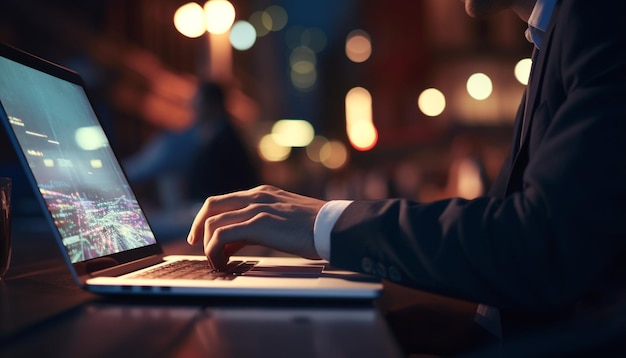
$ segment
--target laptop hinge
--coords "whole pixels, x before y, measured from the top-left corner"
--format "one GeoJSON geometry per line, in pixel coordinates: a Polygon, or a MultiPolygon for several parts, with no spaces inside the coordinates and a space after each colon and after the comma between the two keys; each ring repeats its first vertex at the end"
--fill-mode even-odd
{"type": "Polygon", "coordinates": [[[89,274],[93,277],[114,277],[119,276],[163,262],[162,255],[153,255],[148,257],[133,261],[123,264],[116,265],[116,266],[92,272],[89,274]]]}

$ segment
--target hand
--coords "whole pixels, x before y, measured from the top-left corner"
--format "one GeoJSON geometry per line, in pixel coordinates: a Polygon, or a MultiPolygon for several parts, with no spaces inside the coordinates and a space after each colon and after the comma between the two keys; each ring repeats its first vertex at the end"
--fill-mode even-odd
{"type": "Polygon", "coordinates": [[[316,259],[320,258],[314,246],[313,228],[316,216],[325,201],[291,193],[266,184],[252,189],[208,198],[194,220],[187,241],[193,245],[203,240],[205,253],[212,267],[218,269],[225,267],[229,257],[244,246],[250,244],[262,245],[284,252],[307,258],[316,259]]]}

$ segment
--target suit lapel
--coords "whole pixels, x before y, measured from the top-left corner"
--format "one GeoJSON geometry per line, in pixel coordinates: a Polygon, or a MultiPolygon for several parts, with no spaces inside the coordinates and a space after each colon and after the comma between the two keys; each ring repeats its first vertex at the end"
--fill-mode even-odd
{"type": "MultiPolygon", "coordinates": [[[[521,126],[520,143],[519,147],[527,145],[527,139],[529,130],[531,127],[533,117],[532,115],[537,106],[537,102],[540,94],[541,85],[543,81],[545,70],[545,62],[549,52],[549,47],[552,41],[546,41],[543,50],[539,51],[535,49],[533,55],[533,69],[529,82],[525,100],[525,106],[521,126]]],[[[548,32],[549,35],[552,32],[548,32]]]]}
{"type": "Polygon", "coordinates": [[[518,140],[518,148],[523,144],[531,121],[533,109],[535,108],[535,103],[537,99],[537,92],[540,87],[538,83],[542,81],[542,76],[536,75],[537,69],[541,68],[539,62],[539,56],[540,52],[536,47],[533,51],[532,60],[532,69],[530,74],[529,81],[524,97],[524,108],[521,123],[521,127],[518,140]]]}
{"type": "Polygon", "coordinates": [[[517,124],[515,130],[515,139],[517,144],[514,148],[514,160],[512,164],[511,171],[505,193],[507,195],[514,191],[521,189],[523,172],[528,162],[528,157],[529,133],[532,126],[533,113],[539,101],[541,89],[545,73],[545,64],[550,54],[551,45],[558,12],[560,7],[560,1],[557,1],[552,15],[552,19],[546,33],[546,37],[544,41],[543,48],[539,51],[533,64],[533,70],[529,81],[528,88],[524,95],[523,101],[524,104],[518,116],[517,124]]]}

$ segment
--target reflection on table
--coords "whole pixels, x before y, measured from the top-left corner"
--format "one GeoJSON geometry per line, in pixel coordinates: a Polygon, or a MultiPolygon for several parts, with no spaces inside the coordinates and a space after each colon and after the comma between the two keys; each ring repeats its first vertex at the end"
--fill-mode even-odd
{"type": "MultiPolygon", "coordinates": [[[[321,300],[302,300],[147,297],[103,297],[84,292],[73,282],[49,233],[44,230],[40,232],[17,233],[13,264],[6,278],[0,282],[0,357],[46,356],[73,357],[124,357],[128,356],[159,357],[400,357],[401,353],[374,302],[321,300]]],[[[190,247],[182,240],[164,245],[168,253],[189,253],[199,249],[190,247]]]]}

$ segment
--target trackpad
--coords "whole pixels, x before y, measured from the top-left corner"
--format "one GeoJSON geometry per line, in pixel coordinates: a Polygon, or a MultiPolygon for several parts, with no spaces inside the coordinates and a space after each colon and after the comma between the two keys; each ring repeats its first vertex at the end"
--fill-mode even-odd
{"type": "Polygon", "coordinates": [[[290,266],[256,266],[242,275],[244,276],[255,277],[279,277],[302,278],[315,278],[320,277],[325,265],[290,266]]]}

